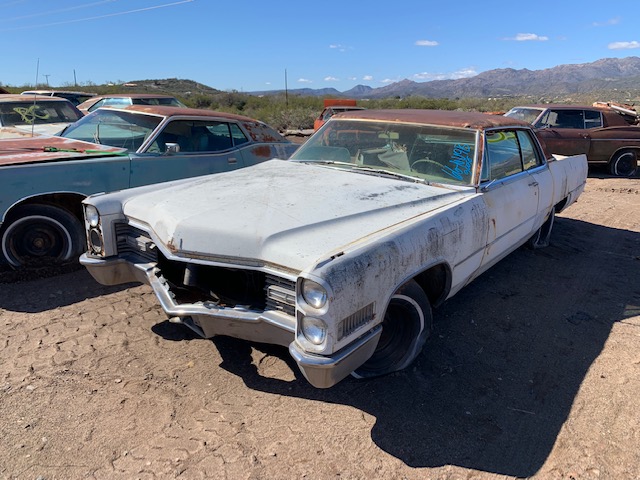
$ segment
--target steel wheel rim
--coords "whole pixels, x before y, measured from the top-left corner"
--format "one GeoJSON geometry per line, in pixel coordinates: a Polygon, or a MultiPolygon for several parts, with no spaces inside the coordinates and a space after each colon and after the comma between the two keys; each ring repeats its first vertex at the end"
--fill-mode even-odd
{"type": "Polygon", "coordinates": [[[64,226],[58,221],[49,217],[38,215],[23,218],[13,222],[5,232],[2,239],[2,250],[5,257],[12,266],[20,266],[27,260],[33,258],[50,258],[64,261],[69,259],[72,255],[73,245],[71,235],[64,226]],[[16,242],[16,238],[21,240],[16,242]]]}

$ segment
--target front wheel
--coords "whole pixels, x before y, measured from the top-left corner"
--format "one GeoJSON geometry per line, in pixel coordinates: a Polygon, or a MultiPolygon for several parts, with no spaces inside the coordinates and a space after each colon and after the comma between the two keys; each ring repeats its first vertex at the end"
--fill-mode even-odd
{"type": "Polygon", "coordinates": [[[61,264],[78,257],[86,247],[82,225],[76,217],[64,209],[49,205],[25,205],[15,209],[7,219],[1,233],[1,239],[2,252],[7,262],[14,267],[19,268],[29,265],[46,264],[61,264]]]}
{"type": "Polygon", "coordinates": [[[633,150],[623,150],[623,151],[616,153],[609,164],[610,172],[613,175],[621,177],[631,177],[636,173],[637,167],[637,153],[633,150]]]}
{"type": "Polygon", "coordinates": [[[410,365],[420,353],[431,331],[432,325],[432,316],[430,303],[428,297],[422,289],[415,281],[411,280],[403,285],[392,295],[382,323],[382,332],[376,349],[371,357],[361,366],[353,372],[353,376],[359,378],[366,378],[380,376],[403,369],[410,365]]]}

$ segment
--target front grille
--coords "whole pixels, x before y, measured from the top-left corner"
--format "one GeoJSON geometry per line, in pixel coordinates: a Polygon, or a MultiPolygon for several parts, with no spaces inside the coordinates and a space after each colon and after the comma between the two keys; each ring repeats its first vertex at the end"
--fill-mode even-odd
{"type": "Polygon", "coordinates": [[[374,319],[374,311],[375,303],[371,303],[343,320],[338,326],[338,341],[346,337],[374,319]]]}
{"type": "Polygon", "coordinates": [[[242,307],[257,311],[266,311],[271,310],[283,312],[291,316],[295,315],[295,282],[275,275],[256,270],[199,264],[182,262],[169,259],[160,253],[158,264],[161,274],[169,283],[170,289],[179,304],[202,302],[211,302],[222,307],[242,307]]]}
{"type": "Polygon", "coordinates": [[[125,223],[116,223],[115,228],[118,255],[125,256],[133,256],[142,261],[150,263],[157,262],[157,249],[148,234],[142,230],[125,223]]]}
{"type": "Polygon", "coordinates": [[[295,282],[269,274],[267,274],[265,280],[266,310],[274,310],[281,311],[289,315],[294,316],[295,314],[295,282]]]}

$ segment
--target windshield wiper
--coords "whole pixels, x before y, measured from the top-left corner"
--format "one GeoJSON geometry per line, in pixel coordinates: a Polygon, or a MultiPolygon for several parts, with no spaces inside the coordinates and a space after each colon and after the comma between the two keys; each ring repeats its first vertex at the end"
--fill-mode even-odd
{"type": "Polygon", "coordinates": [[[309,164],[332,165],[337,165],[344,166],[355,167],[357,166],[353,163],[340,161],[328,160],[295,160],[304,163],[309,164]]]}
{"type": "Polygon", "coordinates": [[[412,182],[425,184],[429,185],[430,183],[428,180],[410,175],[384,169],[374,168],[366,166],[354,165],[355,168],[359,171],[367,172],[386,175],[412,182]]]}

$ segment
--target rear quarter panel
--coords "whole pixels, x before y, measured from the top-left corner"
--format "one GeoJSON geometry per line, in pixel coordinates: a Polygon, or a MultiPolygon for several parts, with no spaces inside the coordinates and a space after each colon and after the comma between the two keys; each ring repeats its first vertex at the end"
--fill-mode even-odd
{"type": "Polygon", "coordinates": [[[588,168],[586,155],[580,155],[569,156],[553,155],[553,159],[548,162],[549,169],[552,174],[553,184],[553,204],[557,205],[567,199],[566,203],[562,205],[562,209],[566,208],[575,201],[584,189],[586,182],[588,168]]]}

